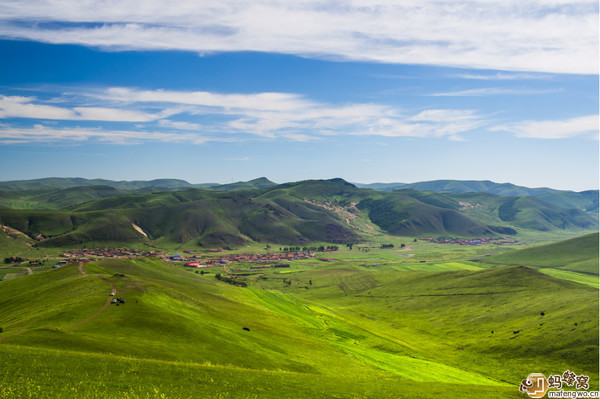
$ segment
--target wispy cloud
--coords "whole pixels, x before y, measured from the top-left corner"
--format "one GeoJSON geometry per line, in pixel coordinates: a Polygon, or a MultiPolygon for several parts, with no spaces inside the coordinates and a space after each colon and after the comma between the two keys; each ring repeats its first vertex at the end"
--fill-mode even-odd
{"type": "Polygon", "coordinates": [[[0,96],[0,118],[21,118],[38,119],[61,120],[83,121],[126,122],[147,122],[152,121],[166,117],[169,113],[154,114],[143,112],[113,108],[97,107],[62,107],[55,105],[49,105],[40,103],[35,97],[5,96],[0,96]]]}
{"type": "Polygon", "coordinates": [[[97,140],[104,143],[127,145],[137,144],[150,141],[158,142],[203,144],[209,141],[221,141],[218,139],[211,138],[196,134],[187,134],[163,132],[137,131],[96,129],[85,128],[49,127],[37,124],[30,128],[17,127],[5,125],[0,127],[0,144],[32,143],[30,142],[56,143],[81,142],[91,140],[97,140]]]}
{"type": "Polygon", "coordinates": [[[525,73],[503,73],[481,74],[465,74],[453,74],[448,77],[455,78],[465,79],[472,80],[493,80],[502,81],[525,80],[549,80],[554,78],[554,76],[549,74],[525,73]]]}
{"type": "MultiPolygon", "coordinates": [[[[221,126],[213,127],[222,132],[257,135],[266,138],[283,138],[294,141],[305,141],[317,139],[321,136],[342,135],[377,135],[389,137],[403,137],[453,136],[480,126],[482,120],[471,110],[428,110],[413,116],[406,115],[396,108],[387,105],[368,103],[361,103],[337,105],[317,102],[303,96],[291,93],[220,94],[208,92],[196,92],[153,90],[139,90],[132,88],[109,88],[102,91],[91,92],[87,94],[97,99],[130,105],[134,104],[138,107],[144,104],[160,105],[182,110],[192,115],[201,115],[217,114],[230,118],[221,126]]],[[[173,122],[161,121],[160,123],[174,127],[173,122]]]]}
{"type": "Polygon", "coordinates": [[[547,94],[561,92],[563,89],[548,89],[544,90],[526,89],[497,88],[479,88],[477,89],[471,89],[449,92],[444,92],[431,94],[428,96],[441,97],[479,97],[497,95],[534,95],[547,94]]]}
{"type": "Polygon", "coordinates": [[[303,142],[320,140],[334,136],[410,137],[421,138],[444,138],[457,141],[465,140],[464,134],[475,130],[510,131],[517,137],[540,138],[564,138],[597,134],[598,116],[588,116],[559,121],[526,121],[496,126],[485,116],[473,109],[425,109],[410,113],[389,105],[373,103],[334,104],[319,102],[298,94],[270,92],[247,94],[227,94],[208,92],[149,90],[119,87],[82,91],[78,96],[78,103],[66,92],[53,99],[42,101],[34,97],[0,96],[0,118],[6,122],[0,125],[0,142],[7,144],[22,142],[46,142],[95,140],[115,144],[135,144],[150,141],[199,144],[213,141],[281,140],[303,142]],[[72,126],[83,121],[88,125],[95,120],[100,126],[96,128],[72,126]],[[113,129],[116,125],[103,122],[119,122],[119,129],[113,129]]]}
{"type": "Polygon", "coordinates": [[[250,159],[250,157],[240,157],[238,158],[223,158],[223,160],[230,161],[249,161],[250,159]]]}
{"type": "MultiPolygon", "coordinates": [[[[243,140],[252,137],[266,139],[279,139],[302,142],[322,139],[329,136],[358,135],[393,137],[451,137],[455,139],[460,134],[482,126],[485,121],[473,110],[432,109],[410,114],[389,105],[370,103],[333,104],[318,102],[297,94],[272,92],[248,94],[226,94],[207,92],[144,90],[132,88],[107,88],[80,92],[78,96],[79,102],[97,105],[84,107],[71,103],[66,104],[54,99],[44,102],[34,97],[0,96],[0,117],[10,122],[14,119],[22,119],[78,122],[83,121],[112,121],[127,122],[132,125],[132,132],[120,130],[111,135],[107,126],[99,130],[74,129],[70,126],[49,128],[21,129],[5,128],[3,134],[15,133],[12,139],[51,140],[56,138],[79,140],[106,136],[103,140],[115,143],[123,136],[122,142],[139,142],[145,140],[169,140],[202,143],[209,137],[243,140]],[[154,133],[142,133],[152,129],[154,133]]],[[[64,99],[72,97],[67,92],[57,98],[64,99]]]]}
{"type": "Polygon", "coordinates": [[[116,50],[182,50],[203,53],[230,51],[250,51],[273,52],[306,56],[393,63],[441,65],[487,69],[567,73],[596,74],[598,69],[598,6],[596,0],[557,0],[538,2],[515,0],[494,1],[488,0],[409,0],[400,2],[387,0],[358,0],[346,3],[333,2],[328,4],[315,0],[299,2],[218,0],[169,2],[165,0],[132,0],[109,2],[31,0],[25,2],[1,0],[0,37],[53,43],[70,43],[116,50]]]}
{"type": "Polygon", "coordinates": [[[188,130],[199,131],[203,126],[197,123],[193,123],[180,121],[173,121],[165,119],[158,122],[161,127],[170,128],[178,130],[188,130]]]}
{"type": "Polygon", "coordinates": [[[526,121],[494,127],[489,130],[494,131],[505,131],[513,133],[516,137],[526,138],[549,139],[565,139],[580,136],[589,136],[598,139],[599,127],[599,115],[584,116],[561,120],[526,121]]]}

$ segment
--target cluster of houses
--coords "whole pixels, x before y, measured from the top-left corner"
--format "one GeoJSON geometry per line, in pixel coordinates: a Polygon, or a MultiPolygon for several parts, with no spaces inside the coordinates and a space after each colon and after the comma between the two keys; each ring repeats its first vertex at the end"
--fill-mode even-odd
{"type": "Polygon", "coordinates": [[[256,254],[224,254],[217,257],[213,257],[209,259],[205,259],[197,260],[202,256],[198,255],[194,255],[186,257],[181,255],[173,255],[163,258],[166,261],[171,261],[186,262],[183,266],[190,267],[194,267],[198,268],[219,266],[225,264],[238,262],[255,263],[270,263],[283,261],[307,259],[314,258],[314,251],[309,251],[305,252],[299,251],[299,252],[256,254]]]}
{"type": "Polygon", "coordinates": [[[197,254],[195,250],[183,250],[184,255],[166,255],[164,252],[155,250],[143,251],[133,249],[121,248],[112,249],[108,248],[100,248],[90,249],[84,248],[82,249],[75,249],[67,251],[60,256],[66,260],[59,262],[60,266],[67,263],[89,262],[93,259],[120,258],[132,259],[147,256],[160,257],[163,261],[180,262],[185,262],[183,266],[198,268],[220,266],[227,264],[236,262],[257,263],[273,263],[270,265],[253,267],[253,269],[277,267],[288,267],[290,265],[276,262],[295,260],[308,259],[314,258],[315,252],[311,250],[305,251],[258,254],[222,254],[223,248],[206,250],[204,251],[210,254],[219,254],[218,256],[197,254]]]}
{"type": "Polygon", "coordinates": [[[484,245],[488,244],[503,245],[511,244],[516,245],[522,245],[523,243],[517,240],[512,239],[509,237],[492,238],[488,237],[480,238],[467,239],[459,238],[447,238],[442,237],[438,238],[422,238],[419,240],[440,244],[447,244],[470,245],[484,245]]]}
{"type": "Polygon", "coordinates": [[[163,256],[165,252],[152,250],[150,251],[142,251],[133,249],[121,248],[112,249],[106,248],[102,248],[90,249],[85,248],[81,249],[76,249],[70,250],[62,254],[61,257],[69,259],[78,259],[72,261],[74,262],[79,261],[84,258],[92,257],[101,259],[108,258],[127,258],[131,259],[143,256],[163,256]]]}

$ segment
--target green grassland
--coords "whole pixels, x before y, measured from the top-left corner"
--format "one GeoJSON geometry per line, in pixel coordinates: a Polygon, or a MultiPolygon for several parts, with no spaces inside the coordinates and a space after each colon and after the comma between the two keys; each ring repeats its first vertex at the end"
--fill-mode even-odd
{"type": "MultiPolygon", "coordinates": [[[[152,259],[123,260],[117,259],[86,264],[81,272],[76,264],[0,283],[0,328],[0,358],[4,367],[0,380],[0,397],[179,398],[195,397],[236,398],[268,397],[393,398],[401,397],[490,398],[520,397],[518,383],[532,372],[560,374],[567,369],[590,376],[592,389],[598,389],[598,288],[550,276],[524,266],[497,266],[466,260],[415,262],[405,258],[387,263],[386,257],[395,253],[375,248],[366,253],[355,249],[338,251],[336,262],[326,263],[313,260],[292,262],[290,269],[268,269],[250,273],[250,264],[235,265],[247,287],[238,287],[213,278],[220,268],[211,268],[208,274],[193,273],[179,265],[152,259]],[[113,286],[126,303],[105,305],[113,286]],[[377,259],[368,264],[360,258],[377,259]]],[[[414,252],[426,250],[428,243],[411,242],[414,252]]]]}
{"type": "Polygon", "coordinates": [[[542,272],[548,275],[596,287],[599,287],[599,236],[597,232],[587,235],[549,244],[532,247],[496,255],[483,259],[483,262],[501,264],[516,264],[536,267],[542,272]]]}
{"type": "MultiPolygon", "coordinates": [[[[37,186],[17,181],[7,194],[0,191],[0,201],[13,201],[14,209],[0,208],[0,256],[24,258],[23,262],[0,267],[0,397],[61,398],[305,398],[492,398],[523,397],[517,386],[529,373],[560,374],[566,370],[590,376],[590,388],[598,390],[598,233],[581,236],[597,229],[593,194],[544,191],[509,197],[486,193],[468,193],[450,181],[453,194],[404,189],[388,192],[360,189],[340,179],[275,185],[264,178],[201,190],[181,181],[125,182],[96,181],[93,187],[52,188],[65,181],[49,179],[37,186]],[[170,254],[190,249],[203,257],[216,256],[206,248],[229,247],[223,254],[281,252],[284,247],[325,246],[337,243],[339,251],[316,253],[314,258],[287,261],[290,267],[250,270],[257,263],[238,263],[198,270],[183,267],[183,262],[166,263],[156,258],[112,259],[52,269],[62,252],[70,248],[119,247],[162,250],[170,254]],[[473,246],[425,241],[422,237],[495,237],[508,234],[516,241],[510,244],[473,246]],[[127,303],[110,304],[112,291],[127,303]],[[141,192],[113,195],[119,190],[146,190],[141,192]]],[[[514,191],[515,187],[487,187],[514,191]]]]}
{"type": "Polygon", "coordinates": [[[529,248],[518,251],[497,255],[490,258],[490,261],[502,263],[515,263],[532,266],[541,266],[557,268],[574,271],[591,273],[598,275],[598,247],[599,237],[598,233],[592,233],[584,236],[547,245],[529,248]]]}

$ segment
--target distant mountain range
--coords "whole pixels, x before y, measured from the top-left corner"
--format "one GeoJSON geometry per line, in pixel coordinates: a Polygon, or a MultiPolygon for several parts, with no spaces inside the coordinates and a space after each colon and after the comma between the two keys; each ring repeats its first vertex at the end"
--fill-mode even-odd
{"type": "Polygon", "coordinates": [[[360,188],[341,179],[303,181],[278,185],[264,178],[224,185],[203,185],[196,187],[182,180],[167,179],[131,182],[116,182],[108,180],[64,179],[54,178],[0,183],[0,223],[25,234],[35,245],[62,246],[84,245],[92,243],[193,243],[202,246],[237,245],[252,241],[286,244],[302,244],[310,242],[348,243],[360,241],[374,235],[421,236],[426,235],[480,236],[515,235],[522,231],[598,230],[598,191],[575,192],[546,189],[531,189],[513,186],[525,195],[507,195],[509,189],[501,190],[497,183],[446,181],[420,183],[391,191],[360,188]],[[503,191],[503,195],[489,191],[503,191]]]}
{"type": "Polygon", "coordinates": [[[263,177],[246,182],[241,182],[221,185],[216,183],[191,184],[184,180],[176,179],[158,179],[147,181],[116,181],[101,179],[67,178],[45,178],[29,180],[10,181],[0,182],[0,190],[5,191],[21,191],[45,189],[62,189],[86,186],[108,186],[120,190],[129,191],[142,190],[151,188],[155,190],[165,191],[170,190],[193,188],[214,188],[220,191],[226,191],[240,189],[248,189],[269,187],[277,184],[263,177]]]}

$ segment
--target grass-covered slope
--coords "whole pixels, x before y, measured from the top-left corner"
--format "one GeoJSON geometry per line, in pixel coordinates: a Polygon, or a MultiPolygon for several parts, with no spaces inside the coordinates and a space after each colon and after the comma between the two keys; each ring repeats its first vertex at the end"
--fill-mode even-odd
{"type": "Polygon", "coordinates": [[[238,245],[249,240],[289,244],[296,244],[317,241],[338,243],[360,240],[359,236],[346,226],[344,222],[326,210],[299,201],[292,211],[271,200],[233,193],[219,193],[193,189],[187,191],[113,197],[58,211],[35,211],[0,209],[0,224],[8,225],[32,237],[43,238],[39,245],[54,246],[64,246],[94,242],[143,242],[150,240],[184,243],[194,239],[199,245],[214,246],[229,244],[238,245]],[[137,231],[134,225],[142,229],[146,236],[137,231]]]}
{"type": "Polygon", "coordinates": [[[54,188],[20,191],[0,191],[0,207],[15,209],[59,209],[103,198],[128,194],[129,193],[110,186],[94,185],[92,186],[82,186],[63,189],[52,189],[54,188]]]}
{"type": "Polygon", "coordinates": [[[75,265],[0,283],[0,319],[4,330],[0,335],[0,359],[4,367],[0,382],[0,395],[22,397],[97,397],[100,391],[103,397],[257,397],[402,397],[489,398],[520,397],[517,384],[531,372],[558,373],[567,368],[591,376],[590,383],[597,389],[598,290],[546,276],[526,267],[500,267],[484,270],[448,272],[400,272],[390,269],[366,269],[358,267],[317,265],[283,275],[275,272],[252,279],[246,289],[218,281],[213,275],[194,274],[157,260],[134,260],[111,260],[83,266],[82,271],[75,265]],[[105,304],[112,289],[127,302],[119,306],[105,304]],[[292,284],[281,284],[285,276],[292,284]]]}
{"type": "Polygon", "coordinates": [[[192,188],[191,184],[183,180],[175,179],[157,179],[149,181],[115,181],[103,179],[65,178],[44,178],[40,179],[11,181],[0,182],[0,190],[13,191],[21,191],[41,189],[62,189],[86,186],[98,186],[96,185],[109,186],[121,190],[135,190],[147,187],[160,187],[168,189],[179,188],[179,189],[192,188]]]}
{"type": "Polygon", "coordinates": [[[126,194],[109,186],[86,186],[54,191],[46,189],[38,191],[4,192],[6,201],[12,201],[14,208],[42,207],[59,209],[49,210],[0,208],[0,224],[6,225],[40,241],[38,245],[55,246],[84,245],[90,243],[194,243],[204,246],[237,245],[250,241],[286,244],[302,244],[311,242],[351,243],[360,241],[373,234],[386,234],[404,236],[434,235],[471,236],[517,234],[519,230],[535,231],[588,230],[597,229],[598,219],[581,210],[563,208],[535,197],[507,197],[484,193],[444,194],[404,189],[388,193],[361,189],[340,179],[306,181],[276,185],[263,178],[220,190],[189,189],[181,191],[163,190],[151,193],[126,194]]]}
{"type": "Polygon", "coordinates": [[[599,271],[599,237],[598,233],[592,233],[584,236],[537,247],[524,249],[490,257],[487,260],[497,263],[529,265],[530,266],[539,266],[555,268],[598,275],[599,271]]]}
{"type": "Polygon", "coordinates": [[[597,216],[576,208],[565,208],[545,201],[537,197],[507,197],[484,193],[466,193],[464,194],[451,194],[445,195],[460,204],[460,211],[464,215],[487,224],[502,225],[523,229],[538,231],[544,231],[578,229],[597,229],[598,223],[597,216]]]}

